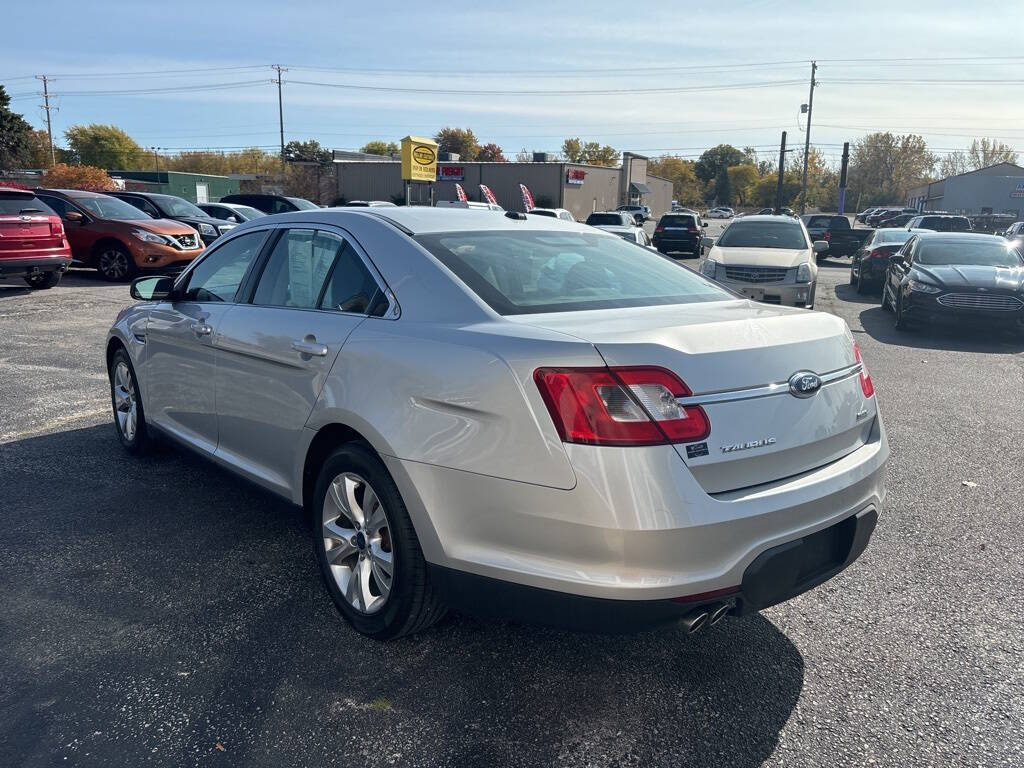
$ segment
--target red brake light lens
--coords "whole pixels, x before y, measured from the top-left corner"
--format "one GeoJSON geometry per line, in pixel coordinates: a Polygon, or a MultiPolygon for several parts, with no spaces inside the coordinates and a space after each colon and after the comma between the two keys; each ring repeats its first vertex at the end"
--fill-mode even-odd
{"type": "Polygon", "coordinates": [[[59,216],[52,215],[47,217],[50,230],[50,235],[53,237],[63,237],[64,234],[64,230],[62,222],[59,216]]]}
{"type": "Polygon", "coordinates": [[[678,405],[677,398],[692,394],[685,383],[668,370],[654,367],[618,367],[606,368],[536,369],[534,379],[563,442],[599,445],[637,446],[697,441],[710,435],[710,422],[701,407],[678,405]]]}
{"type": "Polygon", "coordinates": [[[887,258],[897,251],[898,247],[883,246],[871,250],[868,257],[874,259],[879,258],[887,258]]]}
{"type": "Polygon", "coordinates": [[[873,396],[875,391],[872,380],[864,362],[858,346],[855,342],[854,347],[855,360],[863,366],[859,375],[861,387],[865,398],[869,398],[873,396]]]}
{"type": "Polygon", "coordinates": [[[659,226],[655,228],[655,232],[661,233],[665,231],[665,227],[663,226],[659,226]]]}
{"type": "Polygon", "coordinates": [[[831,232],[827,231],[823,234],[823,238],[826,242],[831,240],[831,232]]]}

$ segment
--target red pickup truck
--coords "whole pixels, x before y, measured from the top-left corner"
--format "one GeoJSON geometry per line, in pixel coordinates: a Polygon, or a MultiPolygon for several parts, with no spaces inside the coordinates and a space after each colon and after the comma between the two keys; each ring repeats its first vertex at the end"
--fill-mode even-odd
{"type": "Polygon", "coordinates": [[[56,285],[72,261],[71,251],[60,217],[28,189],[0,187],[0,279],[21,278],[33,289],[45,289],[56,285]]]}

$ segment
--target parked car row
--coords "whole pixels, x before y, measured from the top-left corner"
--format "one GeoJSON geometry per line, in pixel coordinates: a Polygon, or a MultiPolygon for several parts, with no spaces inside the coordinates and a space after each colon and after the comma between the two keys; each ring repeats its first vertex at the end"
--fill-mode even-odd
{"type": "Polygon", "coordinates": [[[800,217],[807,229],[812,241],[825,241],[828,245],[828,250],[817,254],[819,260],[827,256],[839,257],[850,256],[858,250],[870,234],[872,230],[854,229],[846,216],[830,214],[809,214],[800,217]]]}
{"type": "Polygon", "coordinates": [[[854,257],[849,280],[860,294],[880,289],[882,307],[894,313],[895,328],[904,329],[939,323],[980,325],[986,328],[1004,328],[1024,334],[1024,251],[1019,240],[1008,240],[1000,235],[922,230],[879,229],[854,257]]]}

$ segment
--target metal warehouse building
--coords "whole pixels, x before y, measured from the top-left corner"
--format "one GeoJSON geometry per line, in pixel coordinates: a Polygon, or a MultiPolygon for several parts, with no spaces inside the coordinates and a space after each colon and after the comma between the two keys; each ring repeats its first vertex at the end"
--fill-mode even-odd
{"type": "MultiPolygon", "coordinates": [[[[656,217],[671,209],[672,185],[669,180],[647,175],[647,158],[628,152],[623,154],[623,166],[618,168],[561,162],[468,162],[453,160],[438,162],[437,181],[433,184],[434,200],[456,200],[455,183],[461,184],[470,200],[482,201],[480,183],[488,186],[504,209],[518,211],[522,209],[520,183],[528,187],[538,207],[558,207],[567,209],[580,221],[593,211],[614,210],[619,204],[638,203],[649,205],[656,217]]],[[[346,200],[373,200],[396,201],[404,198],[404,187],[398,161],[351,160],[337,157],[334,162],[337,175],[338,195],[346,200]]],[[[428,202],[423,189],[414,192],[414,202],[428,202]]]]}
{"type": "Polygon", "coordinates": [[[909,190],[907,205],[922,210],[931,210],[970,215],[1009,214],[1021,218],[1024,211],[1024,167],[1009,163],[1002,163],[940,180],[909,190]]]}
{"type": "Polygon", "coordinates": [[[137,171],[111,170],[107,173],[116,180],[121,179],[126,190],[167,194],[179,196],[194,203],[199,202],[214,202],[225,196],[238,193],[240,189],[239,181],[226,176],[170,171],[137,171]]]}

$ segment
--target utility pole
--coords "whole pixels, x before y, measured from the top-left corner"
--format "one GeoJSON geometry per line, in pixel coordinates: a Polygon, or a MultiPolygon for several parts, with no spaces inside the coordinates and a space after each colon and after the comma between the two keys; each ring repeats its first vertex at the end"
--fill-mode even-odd
{"type": "Polygon", "coordinates": [[[805,143],[803,163],[802,186],[801,204],[800,211],[801,215],[805,213],[806,205],[808,162],[811,123],[813,106],[813,96],[816,83],[815,76],[817,66],[815,61],[811,61],[812,66],[809,99],[807,106],[807,113],[805,143]]]}
{"type": "Polygon", "coordinates": [[[156,173],[159,174],[159,155],[158,153],[161,148],[157,147],[150,147],[154,154],[155,170],[156,173]]]}
{"type": "Polygon", "coordinates": [[[847,187],[848,166],[849,162],[849,142],[844,142],[843,149],[840,179],[839,184],[838,211],[838,215],[844,215],[845,201],[847,187]]]}
{"type": "Polygon", "coordinates": [[[44,89],[44,108],[46,113],[47,129],[52,168],[56,163],[55,158],[55,152],[52,134],[51,110],[48,93],[48,79],[46,75],[36,77],[42,81],[44,89]]]}
{"type": "Polygon", "coordinates": [[[780,150],[778,168],[778,177],[775,209],[777,213],[782,208],[783,180],[785,159],[787,138],[787,132],[783,131],[781,137],[780,150]]]}
{"type": "Polygon", "coordinates": [[[283,68],[279,65],[273,65],[273,69],[275,69],[277,73],[276,81],[278,93],[279,111],[280,147],[281,178],[282,188],[284,184],[285,168],[285,159],[283,119],[282,82],[281,77],[281,73],[288,70],[283,68]]]}

